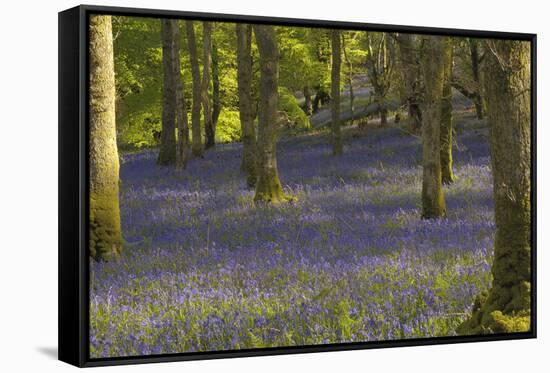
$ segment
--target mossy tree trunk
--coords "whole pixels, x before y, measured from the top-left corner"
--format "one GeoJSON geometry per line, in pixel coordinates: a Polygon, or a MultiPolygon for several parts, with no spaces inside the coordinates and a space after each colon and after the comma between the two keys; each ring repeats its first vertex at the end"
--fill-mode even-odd
{"type": "Polygon", "coordinates": [[[157,163],[162,166],[174,165],[176,162],[176,136],[175,132],[176,118],[176,83],[175,76],[178,63],[179,53],[176,49],[175,33],[174,28],[177,28],[177,23],[173,20],[165,19],[161,19],[162,58],[163,62],[162,119],[162,128],[160,142],[160,148],[157,163]]]}
{"type": "Polygon", "coordinates": [[[444,38],[443,53],[444,65],[444,79],[441,106],[441,118],[440,141],[441,148],[440,153],[441,171],[443,184],[450,184],[454,181],[452,153],[453,133],[452,118],[452,88],[451,84],[453,68],[453,49],[452,38],[444,38]]]}
{"type": "Polygon", "coordinates": [[[255,187],[257,178],[257,159],[256,136],[254,125],[254,115],[252,93],[252,56],[251,52],[252,32],[252,25],[236,24],[237,42],[237,75],[239,102],[239,109],[243,148],[241,167],[246,174],[246,180],[248,187],[255,187]]]}
{"type": "Polygon", "coordinates": [[[425,36],[423,42],[422,70],[425,88],[422,127],[423,161],[422,204],[422,218],[427,219],[443,217],[447,213],[442,185],[440,154],[441,101],[445,74],[444,47],[446,42],[444,37],[434,36],[425,36]]]}
{"type": "Polygon", "coordinates": [[[199,63],[198,59],[195,34],[193,21],[186,21],[186,31],[188,46],[192,77],[192,107],[191,114],[192,150],[192,155],[195,157],[202,157],[204,150],[202,140],[200,120],[201,112],[201,80],[199,63]]]}
{"type": "Polygon", "coordinates": [[[416,43],[413,35],[399,33],[396,37],[398,42],[401,60],[402,73],[403,77],[406,97],[408,112],[408,122],[409,130],[413,133],[420,133],[422,124],[422,115],[419,103],[420,89],[420,83],[418,79],[419,73],[418,55],[416,43]]]}
{"type": "Polygon", "coordinates": [[[186,164],[190,154],[189,129],[187,110],[185,99],[185,95],[181,73],[180,48],[180,35],[179,22],[176,20],[170,20],[172,23],[172,28],[174,43],[174,51],[173,55],[174,61],[173,66],[174,72],[175,98],[175,104],[176,108],[175,112],[176,116],[177,139],[176,156],[176,167],[182,169],[186,167],[186,164]]]}
{"type": "Polygon", "coordinates": [[[212,24],[209,22],[203,22],[203,64],[201,88],[201,99],[203,111],[205,134],[205,150],[215,146],[215,137],[212,120],[212,114],[210,106],[209,88],[210,86],[211,62],[211,54],[212,44],[211,40],[212,30],[212,24]]]}
{"type": "Polygon", "coordinates": [[[90,182],[89,186],[90,198],[90,255],[97,260],[109,260],[119,256],[122,245],[119,203],[119,162],[116,138],[115,103],[115,84],[112,29],[111,16],[100,16],[94,15],[90,17],[89,28],[90,74],[89,104],[90,116],[89,171],[90,182]]]}
{"type": "Polygon", "coordinates": [[[258,137],[258,151],[259,159],[258,176],[254,201],[277,203],[283,201],[285,198],[278,175],[276,153],[276,146],[278,133],[278,114],[277,110],[278,100],[278,62],[279,54],[275,31],[273,26],[261,25],[253,25],[259,53],[260,75],[260,85],[258,115],[259,124],[258,137]]]}
{"type": "Polygon", "coordinates": [[[331,79],[331,131],[332,153],[334,155],[341,155],[343,152],[343,147],[340,120],[340,82],[341,60],[341,47],[340,30],[332,30],[331,33],[332,38],[331,43],[332,56],[331,79]]]}
{"type": "Polygon", "coordinates": [[[485,60],[483,68],[484,74],[483,84],[487,103],[487,117],[490,129],[491,158],[494,187],[496,233],[494,251],[494,261],[492,266],[493,282],[489,294],[482,294],[475,302],[472,316],[460,326],[458,332],[462,334],[503,333],[529,331],[531,326],[531,155],[531,93],[530,42],[506,40],[488,40],[485,60]]]}

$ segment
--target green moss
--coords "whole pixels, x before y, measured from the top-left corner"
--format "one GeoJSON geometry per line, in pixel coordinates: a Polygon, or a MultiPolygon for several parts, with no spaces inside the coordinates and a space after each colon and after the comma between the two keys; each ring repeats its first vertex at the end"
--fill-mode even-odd
{"type": "Polygon", "coordinates": [[[510,288],[505,288],[498,286],[493,286],[489,293],[485,293],[480,295],[475,299],[471,317],[461,324],[457,330],[458,334],[481,334],[502,333],[525,332],[530,330],[531,323],[530,300],[530,282],[523,282],[518,285],[510,288]]]}
{"type": "Polygon", "coordinates": [[[260,175],[257,182],[254,200],[255,202],[266,203],[278,204],[284,202],[292,202],[297,200],[297,198],[293,196],[288,195],[283,192],[282,188],[277,172],[272,170],[268,170],[270,171],[260,175]]]}
{"type": "Polygon", "coordinates": [[[517,315],[511,316],[505,315],[500,311],[494,311],[490,314],[491,320],[491,324],[492,329],[496,332],[510,333],[519,332],[526,332],[530,330],[530,313],[521,313],[517,315]]]}
{"type": "Polygon", "coordinates": [[[262,175],[258,180],[254,200],[256,202],[265,202],[277,204],[286,200],[286,197],[283,191],[278,177],[270,177],[262,175]]]}
{"type": "Polygon", "coordinates": [[[104,194],[90,193],[90,243],[90,255],[97,260],[108,260],[117,258],[120,253],[122,245],[120,222],[119,200],[117,194],[104,194]]]}

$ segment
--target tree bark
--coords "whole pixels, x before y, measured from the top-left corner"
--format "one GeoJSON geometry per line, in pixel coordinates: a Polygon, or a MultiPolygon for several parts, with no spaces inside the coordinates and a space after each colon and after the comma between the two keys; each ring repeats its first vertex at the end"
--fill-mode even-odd
{"type": "Polygon", "coordinates": [[[419,103],[419,83],[417,79],[419,68],[417,61],[416,45],[415,45],[412,34],[405,34],[399,33],[396,37],[398,42],[401,59],[401,64],[403,71],[403,75],[405,86],[405,90],[407,98],[408,116],[408,124],[409,128],[412,133],[420,133],[422,124],[422,115],[419,103]]]}
{"type": "Polygon", "coordinates": [[[176,84],[175,79],[177,60],[179,53],[176,49],[174,30],[177,26],[173,20],[165,19],[161,19],[162,52],[163,64],[163,86],[162,109],[162,127],[160,141],[160,147],[157,164],[163,166],[174,165],[176,162],[176,139],[175,135],[176,109],[176,84]]]}
{"type": "Polygon", "coordinates": [[[384,100],[380,95],[377,100],[378,102],[380,113],[380,125],[383,126],[387,124],[387,117],[388,111],[385,104],[384,100]]]}
{"type": "Polygon", "coordinates": [[[442,179],[442,184],[451,184],[454,180],[454,176],[452,167],[453,163],[452,156],[453,130],[452,121],[452,88],[451,84],[453,67],[453,47],[451,38],[445,38],[443,48],[444,72],[444,79],[441,106],[440,156],[442,179]]]}
{"type": "Polygon", "coordinates": [[[490,131],[491,158],[494,187],[496,233],[495,237],[494,258],[492,267],[493,281],[489,294],[482,294],[475,302],[472,316],[460,326],[458,332],[462,334],[503,333],[529,331],[531,327],[531,153],[531,94],[530,43],[523,41],[501,40],[486,40],[487,45],[483,84],[487,102],[487,115],[490,131]]]}
{"type": "Polygon", "coordinates": [[[346,63],[348,67],[348,75],[347,77],[349,89],[350,103],[350,120],[352,125],[354,120],[354,102],[355,96],[354,98],[353,81],[353,67],[352,62],[347,52],[345,44],[345,37],[343,32],[342,35],[342,49],[346,63]]]}
{"type": "Polygon", "coordinates": [[[481,84],[479,64],[480,61],[478,44],[479,46],[479,41],[471,38],[467,40],[469,41],[470,53],[473,79],[476,84],[476,91],[473,98],[477,116],[480,120],[484,118],[483,106],[481,92],[481,84]]]}
{"type": "Polygon", "coordinates": [[[89,163],[90,223],[89,227],[90,241],[90,256],[97,260],[105,260],[114,259],[119,256],[122,245],[120,222],[119,197],[119,163],[116,136],[115,105],[115,84],[112,29],[111,16],[105,16],[91,15],[89,23],[90,79],[89,100],[90,124],[89,163]]]}
{"type": "Polygon", "coordinates": [[[444,50],[445,38],[437,36],[425,36],[423,42],[424,46],[422,62],[422,67],[425,91],[424,96],[423,121],[422,126],[423,158],[422,208],[422,218],[427,219],[443,217],[446,213],[445,201],[442,186],[440,155],[441,100],[445,75],[444,50]]]}
{"type": "Polygon", "coordinates": [[[215,138],[216,128],[220,113],[221,113],[220,85],[219,76],[219,57],[217,44],[212,40],[212,54],[211,58],[212,62],[212,107],[212,126],[214,134],[214,140],[215,138]]]}
{"type": "Polygon", "coordinates": [[[261,25],[253,25],[260,58],[260,91],[258,117],[259,118],[258,149],[259,158],[258,179],[256,186],[255,201],[277,203],[286,199],[278,175],[276,153],[276,146],[278,133],[278,114],[277,110],[278,98],[278,46],[273,26],[261,25]]]}
{"type": "Polygon", "coordinates": [[[193,85],[192,100],[191,122],[192,142],[192,155],[195,157],[202,157],[204,151],[202,143],[200,120],[201,112],[201,82],[200,69],[198,59],[193,21],[186,21],[186,30],[187,38],[193,85]]]}
{"type": "Polygon", "coordinates": [[[330,102],[330,96],[323,86],[319,86],[316,91],[316,92],[315,96],[313,100],[312,107],[313,113],[317,113],[321,106],[328,102],[330,102]]]}
{"type": "Polygon", "coordinates": [[[366,59],[367,67],[368,67],[367,71],[370,80],[373,87],[375,100],[377,104],[380,117],[380,126],[387,124],[387,118],[388,110],[385,102],[385,98],[390,88],[393,69],[394,57],[388,55],[388,38],[386,34],[382,34],[382,36],[373,49],[373,39],[371,34],[367,32],[367,47],[368,51],[366,59]]]}
{"type": "Polygon", "coordinates": [[[175,99],[175,105],[176,125],[178,136],[177,135],[176,158],[176,167],[179,169],[185,169],[190,153],[189,131],[189,127],[186,104],[185,101],[185,95],[181,73],[180,48],[180,31],[178,21],[174,19],[169,21],[172,22],[172,28],[174,44],[174,61],[173,65],[174,71],[175,99]]]}
{"type": "Polygon", "coordinates": [[[239,101],[239,108],[243,146],[242,160],[241,165],[243,170],[246,174],[246,179],[248,187],[254,187],[257,179],[256,135],[254,125],[254,113],[252,95],[252,57],[251,52],[252,30],[252,26],[238,23],[236,26],[237,38],[237,74],[239,101]]]}
{"type": "Polygon", "coordinates": [[[343,152],[343,148],[340,124],[340,81],[341,59],[340,31],[336,30],[332,30],[331,34],[332,36],[332,41],[331,45],[332,53],[331,82],[331,115],[332,119],[331,130],[332,152],[333,155],[341,155],[343,152]]]}
{"type": "Polygon", "coordinates": [[[307,116],[311,116],[313,113],[313,106],[310,89],[309,86],[305,85],[303,91],[304,97],[305,99],[304,110],[307,116]]]}
{"type": "Polygon", "coordinates": [[[211,68],[211,54],[212,44],[211,40],[212,26],[211,22],[203,22],[203,64],[201,88],[201,99],[203,111],[205,134],[205,149],[209,149],[215,145],[214,130],[212,120],[212,114],[210,104],[209,92],[211,68]]]}

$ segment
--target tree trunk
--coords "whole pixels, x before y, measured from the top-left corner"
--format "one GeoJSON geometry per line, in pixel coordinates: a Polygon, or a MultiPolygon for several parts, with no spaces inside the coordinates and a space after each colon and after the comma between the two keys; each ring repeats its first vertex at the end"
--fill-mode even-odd
{"type": "Polygon", "coordinates": [[[452,88],[451,84],[453,67],[453,47],[451,38],[445,38],[443,48],[444,69],[445,71],[441,105],[441,111],[440,156],[442,180],[442,184],[451,184],[454,180],[454,176],[452,166],[452,144],[453,140],[452,113],[452,88]]]}
{"type": "Polygon", "coordinates": [[[350,111],[350,120],[352,125],[354,120],[354,102],[355,96],[354,98],[353,81],[353,66],[350,58],[348,55],[345,44],[345,37],[343,32],[342,35],[342,48],[345,60],[348,67],[348,75],[347,77],[349,89],[350,111]]]}
{"type": "Polygon", "coordinates": [[[442,185],[440,154],[441,99],[445,73],[444,50],[445,38],[437,36],[425,36],[422,64],[425,91],[424,96],[423,121],[422,126],[423,158],[422,208],[422,218],[427,219],[443,217],[446,213],[445,200],[442,185]]]}
{"type": "Polygon", "coordinates": [[[216,128],[220,113],[221,113],[220,87],[219,74],[219,57],[217,44],[213,40],[212,45],[212,57],[211,55],[212,63],[212,101],[212,127],[215,139],[216,128]]]}
{"type": "Polygon", "coordinates": [[[479,55],[478,40],[472,39],[470,37],[469,42],[470,52],[472,71],[473,79],[476,84],[476,88],[474,98],[474,103],[476,111],[477,117],[480,121],[484,117],[482,100],[481,93],[481,85],[479,69],[479,63],[480,59],[479,55]]]}
{"type": "Polygon", "coordinates": [[[304,109],[305,112],[307,116],[311,116],[313,113],[313,106],[310,89],[309,86],[305,85],[303,91],[305,100],[304,109]]]}
{"type": "Polygon", "coordinates": [[[276,203],[285,200],[285,198],[278,175],[276,153],[276,147],[278,127],[278,114],[277,110],[278,98],[278,47],[274,27],[265,25],[253,25],[260,58],[260,91],[258,117],[259,121],[258,144],[259,161],[258,178],[254,200],[276,203]]]}
{"type": "Polygon", "coordinates": [[[162,127],[160,141],[160,147],[157,164],[163,166],[174,165],[176,162],[176,139],[175,135],[176,107],[176,84],[175,79],[177,60],[180,51],[176,51],[175,37],[173,29],[178,27],[175,21],[167,19],[161,19],[162,52],[163,66],[163,86],[162,109],[162,127]]]}
{"type": "Polygon", "coordinates": [[[408,124],[409,128],[412,133],[420,133],[422,124],[422,119],[421,110],[419,104],[419,90],[417,78],[419,69],[418,69],[416,48],[412,34],[400,34],[397,35],[401,59],[401,64],[403,71],[403,76],[405,88],[405,93],[407,98],[408,114],[408,124]]]}
{"type": "Polygon", "coordinates": [[[177,135],[176,158],[176,167],[179,169],[184,169],[190,154],[189,133],[189,128],[185,96],[181,74],[180,47],[180,31],[178,21],[174,19],[169,21],[172,23],[172,28],[174,44],[174,61],[173,65],[174,71],[175,99],[175,105],[176,125],[178,136],[177,135]]]}
{"type": "Polygon", "coordinates": [[[378,83],[374,79],[372,84],[374,92],[374,98],[377,105],[378,111],[378,113],[380,117],[380,125],[382,126],[387,124],[387,110],[385,107],[385,95],[383,91],[383,87],[378,83]]]}
{"type": "Polygon", "coordinates": [[[352,124],[355,119],[354,114],[354,109],[355,111],[354,104],[355,99],[353,86],[351,74],[350,72],[349,82],[349,86],[350,106],[350,120],[352,124]]]}
{"type": "Polygon", "coordinates": [[[185,169],[190,153],[189,132],[187,110],[185,102],[185,96],[182,83],[181,78],[176,83],[176,114],[178,137],[177,149],[176,166],[179,169],[185,169]]]}
{"type": "Polygon", "coordinates": [[[211,53],[212,45],[211,41],[212,25],[210,22],[203,22],[203,64],[201,88],[201,99],[203,111],[205,134],[205,150],[215,146],[214,131],[212,121],[212,114],[210,104],[209,92],[211,68],[211,53]]]}
{"type": "Polygon", "coordinates": [[[254,187],[257,179],[256,138],[254,124],[254,120],[252,94],[252,57],[251,52],[252,26],[238,23],[236,26],[237,38],[237,74],[239,101],[239,108],[243,146],[242,162],[241,163],[243,171],[246,173],[246,179],[248,187],[254,187]]]}
{"type": "Polygon", "coordinates": [[[118,257],[122,246],[120,223],[119,196],[119,163],[116,136],[115,107],[115,84],[112,29],[111,16],[102,16],[94,15],[90,17],[89,34],[90,67],[89,110],[90,115],[89,170],[89,180],[90,223],[89,227],[90,241],[90,255],[97,260],[108,260],[118,257]]]}
{"type": "Polygon", "coordinates": [[[387,124],[387,117],[388,111],[385,105],[383,98],[379,98],[378,103],[379,107],[380,121],[380,125],[383,126],[387,124]]]}
{"type": "Polygon", "coordinates": [[[315,96],[313,100],[312,107],[313,113],[317,113],[320,108],[323,105],[327,102],[330,102],[330,96],[323,86],[319,86],[316,92],[315,96]]]}
{"type": "Polygon", "coordinates": [[[331,34],[332,36],[332,41],[331,45],[332,53],[331,82],[331,116],[332,118],[331,131],[332,151],[333,155],[341,155],[343,152],[343,148],[340,124],[340,80],[341,58],[340,31],[336,30],[332,30],[331,34]]]}
{"type": "Polygon", "coordinates": [[[200,120],[201,110],[201,84],[200,69],[198,59],[193,21],[186,21],[186,29],[190,62],[191,68],[193,86],[192,99],[191,124],[192,140],[192,153],[194,157],[202,157],[204,149],[202,143],[200,120]]]}
{"type": "Polygon", "coordinates": [[[366,57],[367,71],[374,93],[375,101],[378,107],[378,112],[380,116],[380,125],[383,126],[387,124],[387,120],[388,110],[385,101],[386,96],[390,88],[394,61],[392,49],[388,50],[387,35],[384,33],[373,49],[373,35],[367,32],[367,53],[366,57]]]}
{"type": "Polygon", "coordinates": [[[495,238],[494,261],[492,266],[493,282],[489,293],[481,296],[475,301],[472,317],[460,326],[458,332],[462,334],[503,333],[529,331],[531,327],[531,194],[531,93],[530,42],[506,40],[488,40],[483,82],[487,103],[487,114],[490,131],[491,156],[494,188],[496,232],[495,238]]]}

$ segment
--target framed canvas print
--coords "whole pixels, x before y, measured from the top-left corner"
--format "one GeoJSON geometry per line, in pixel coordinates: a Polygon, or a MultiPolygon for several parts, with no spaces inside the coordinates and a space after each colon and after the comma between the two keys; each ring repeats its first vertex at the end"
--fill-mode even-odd
{"type": "Polygon", "coordinates": [[[536,337],[536,248],[535,244],[536,168],[536,35],[526,34],[105,7],[81,6],[59,13],[59,358],[73,365],[89,366],[528,338],[536,337]]]}

